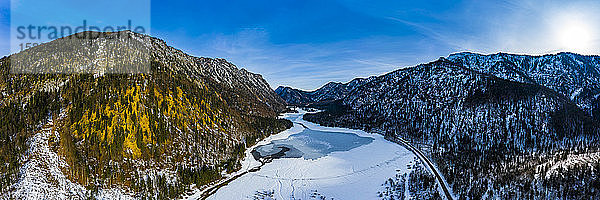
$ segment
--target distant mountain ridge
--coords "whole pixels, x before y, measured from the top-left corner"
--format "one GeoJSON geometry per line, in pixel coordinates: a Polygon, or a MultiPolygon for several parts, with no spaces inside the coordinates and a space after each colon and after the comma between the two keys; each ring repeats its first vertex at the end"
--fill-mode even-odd
{"type": "Polygon", "coordinates": [[[358,78],[346,83],[330,82],[321,87],[316,90],[308,92],[296,89],[289,87],[279,86],[275,91],[278,95],[284,99],[288,104],[295,105],[306,105],[315,103],[319,103],[337,100],[342,98],[349,94],[350,92],[363,83],[369,80],[364,78],[358,78]]]}

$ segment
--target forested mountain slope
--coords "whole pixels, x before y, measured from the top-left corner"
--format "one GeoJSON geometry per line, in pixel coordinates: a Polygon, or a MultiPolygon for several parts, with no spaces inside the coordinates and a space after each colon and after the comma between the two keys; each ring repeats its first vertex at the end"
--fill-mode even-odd
{"type": "Polygon", "coordinates": [[[42,198],[46,199],[65,198],[79,199],[119,194],[141,198],[177,198],[193,185],[199,187],[220,178],[222,171],[231,172],[237,168],[246,146],[254,144],[257,140],[290,127],[291,122],[275,118],[285,108],[284,102],[269,86],[261,76],[241,69],[222,59],[198,58],[168,46],[159,39],[127,31],[118,33],[80,34],[81,39],[58,39],[0,60],[0,158],[5,165],[0,166],[0,192],[3,198],[42,198]],[[11,67],[20,67],[18,73],[11,73],[11,67]],[[31,72],[49,72],[44,74],[31,72]]]}
{"type": "Polygon", "coordinates": [[[542,199],[553,198],[584,199],[600,197],[600,185],[597,175],[600,170],[600,162],[598,158],[600,134],[599,123],[577,100],[546,86],[530,81],[493,75],[471,66],[465,66],[453,59],[441,59],[434,62],[396,71],[374,78],[351,91],[348,95],[331,103],[326,111],[310,115],[305,115],[305,119],[326,125],[359,128],[383,134],[391,138],[397,137],[407,139],[430,155],[460,199],[498,198],[503,199],[527,198],[542,199]]]}
{"type": "Polygon", "coordinates": [[[487,73],[505,79],[519,82],[537,84],[547,87],[559,93],[572,100],[582,109],[592,114],[594,118],[600,119],[600,56],[587,56],[571,53],[561,53],[552,55],[534,56],[509,54],[501,53],[489,55],[484,55],[466,52],[449,55],[447,59],[453,62],[457,65],[466,67],[482,73],[487,73]]]}

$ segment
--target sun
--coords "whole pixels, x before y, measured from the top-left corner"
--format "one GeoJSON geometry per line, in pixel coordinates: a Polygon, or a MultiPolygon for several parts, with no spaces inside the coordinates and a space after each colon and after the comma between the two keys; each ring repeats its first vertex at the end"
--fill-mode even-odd
{"type": "Polygon", "coordinates": [[[563,48],[567,48],[569,50],[583,50],[587,49],[592,41],[592,36],[588,28],[585,24],[577,23],[570,23],[560,31],[559,39],[560,43],[563,48]]]}
{"type": "Polygon", "coordinates": [[[590,25],[586,23],[586,21],[579,17],[571,16],[566,16],[561,19],[557,21],[557,25],[555,30],[556,36],[556,40],[557,44],[561,50],[566,51],[570,51],[577,52],[586,51],[590,49],[592,45],[594,36],[590,25]]]}

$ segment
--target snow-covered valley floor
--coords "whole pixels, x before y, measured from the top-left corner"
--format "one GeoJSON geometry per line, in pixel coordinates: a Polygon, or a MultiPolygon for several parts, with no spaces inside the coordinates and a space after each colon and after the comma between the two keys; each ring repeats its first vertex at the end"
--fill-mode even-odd
{"type": "MultiPolygon", "coordinates": [[[[209,199],[221,200],[234,199],[253,199],[257,196],[278,199],[328,199],[379,199],[378,192],[382,190],[382,184],[389,178],[401,173],[409,173],[409,167],[415,158],[414,154],[400,145],[386,140],[381,135],[367,133],[363,131],[340,128],[323,127],[302,119],[302,115],[307,112],[302,111],[298,113],[286,114],[285,118],[295,122],[292,128],[261,141],[256,145],[263,145],[275,140],[284,139],[305,129],[302,125],[314,130],[351,133],[363,137],[369,137],[374,139],[371,143],[354,148],[348,151],[337,151],[314,160],[299,158],[281,158],[265,164],[259,171],[247,173],[243,175],[217,190],[209,199]]],[[[248,152],[241,171],[245,171],[252,167],[260,165],[248,152]]]]}

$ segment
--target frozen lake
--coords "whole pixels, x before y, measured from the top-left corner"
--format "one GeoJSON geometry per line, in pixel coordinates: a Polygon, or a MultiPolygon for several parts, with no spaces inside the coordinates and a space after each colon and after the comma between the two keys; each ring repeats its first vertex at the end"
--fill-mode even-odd
{"type": "Polygon", "coordinates": [[[323,196],[327,199],[378,199],[377,192],[383,189],[382,185],[389,178],[399,173],[409,172],[408,165],[416,158],[412,152],[397,144],[387,141],[381,135],[367,133],[363,131],[340,128],[323,127],[303,120],[302,116],[307,112],[302,111],[288,114],[283,117],[294,122],[294,126],[290,129],[269,137],[246,151],[246,158],[242,163],[242,172],[262,164],[251,155],[251,150],[255,149],[261,156],[265,156],[277,153],[286,148],[288,149],[283,156],[264,165],[259,171],[251,172],[243,175],[222,187],[208,199],[222,200],[233,199],[253,199],[258,195],[267,194],[275,199],[319,199],[323,196]]]}
{"type": "Polygon", "coordinates": [[[316,159],[323,157],[333,152],[340,151],[347,151],[363,145],[371,143],[374,139],[370,137],[362,137],[353,133],[341,132],[332,132],[316,130],[306,128],[299,133],[293,134],[287,138],[278,140],[274,140],[268,144],[259,146],[254,149],[259,153],[260,157],[264,157],[278,153],[283,149],[286,150],[281,158],[293,158],[316,159]]]}

